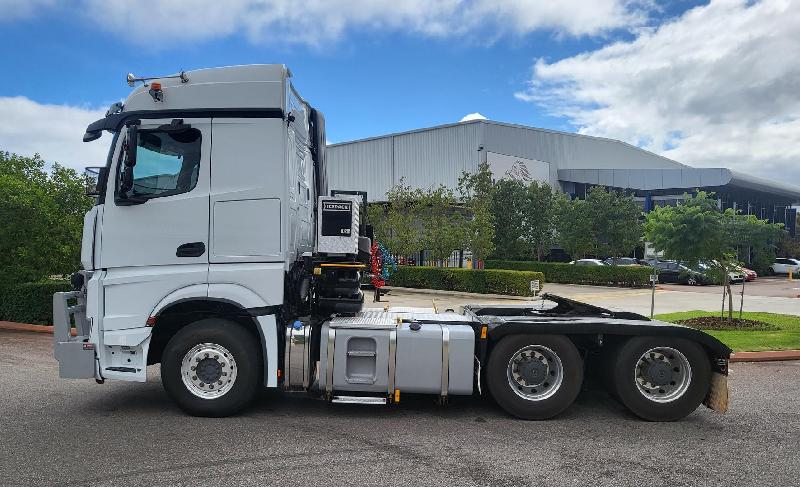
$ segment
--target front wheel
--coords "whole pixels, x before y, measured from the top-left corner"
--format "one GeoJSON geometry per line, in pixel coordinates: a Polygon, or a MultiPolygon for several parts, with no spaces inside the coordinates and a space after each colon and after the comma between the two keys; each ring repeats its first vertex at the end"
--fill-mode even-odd
{"type": "Polygon", "coordinates": [[[634,337],[625,342],[618,350],[609,371],[614,394],[628,409],[641,418],[650,421],[672,421],[683,418],[693,412],[701,403],[708,393],[711,377],[711,366],[709,358],[703,348],[698,344],[685,339],[673,337],[634,337]]]}
{"type": "Polygon", "coordinates": [[[497,403],[510,414],[523,419],[532,420],[542,420],[555,416],[565,410],[576,398],[580,390],[583,378],[583,362],[577,348],[567,337],[559,335],[515,335],[502,338],[493,349],[489,357],[487,368],[487,380],[490,393],[497,403]]]}
{"type": "Polygon", "coordinates": [[[263,371],[258,339],[236,322],[212,318],[197,321],[183,328],[170,339],[163,353],[161,367],[162,382],[167,393],[183,410],[192,415],[219,417],[235,414],[247,406],[255,396],[262,381],[263,371]]]}

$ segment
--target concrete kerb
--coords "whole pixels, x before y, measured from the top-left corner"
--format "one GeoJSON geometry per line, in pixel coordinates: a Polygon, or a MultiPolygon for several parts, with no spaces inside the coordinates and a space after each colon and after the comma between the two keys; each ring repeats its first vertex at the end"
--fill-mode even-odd
{"type": "Polygon", "coordinates": [[[44,333],[53,334],[53,325],[37,325],[4,321],[0,321],[0,329],[16,331],[23,331],[39,333],[44,333]]]}
{"type": "MultiPolygon", "coordinates": [[[[754,362],[777,361],[800,360],[800,350],[779,350],[777,351],[739,352],[731,355],[730,362],[754,362]]],[[[0,321],[0,330],[53,334],[53,326],[27,324],[4,321],[0,321]]],[[[475,296],[487,296],[479,294],[475,296]]],[[[75,334],[74,328],[71,334],[75,334]]],[[[394,288],[399,290],[404,288],[394,288]]],[[[466,295],[471,293],[462,293],[466,295]]]]}

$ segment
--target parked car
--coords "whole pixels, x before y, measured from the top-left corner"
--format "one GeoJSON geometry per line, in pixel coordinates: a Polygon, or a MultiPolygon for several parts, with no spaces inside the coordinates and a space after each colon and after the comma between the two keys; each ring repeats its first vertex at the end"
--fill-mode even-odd
{"type": "Polygon", "coordinates": [[[746,280],[746,275],[743,269],[738,269],[740,270],[734,270],[730,272],[729,273],[729,279],[731,283],[740,283],[746,280]]]}
{"type": "Polygon", "coordinates": [[[775,261],[771,267],[772,271],[777,274],[787,274],[791,272],[795,274],[800,272],[800,260],[792,258],[776,258],[775,261]]]}
{"type": "MultiPolygon", "coordinates": [[[[728,268],[732,268],[731,269],[728,274],[730,283],[739,283],[744,281],[746,277],[742,267],[734,265],[728,268]]],[[[699,266],[701,271],[709,277],[714,274],[713,270],[717,265],[717,261],[715,260],[708,263],[700,263],[699,266]]],[[[720,281],[718,284],[722,284],[720,281]]]]}
{"type": "Polygon", "coordinates": [[[587,266],[603,266],[607,264],[602,261],[598,259],[578,259],[580,260],[571,261],[570,264],[576,265],[587,266]]]}
{"type": "Polygon", "coordinates": [[[754,270],[741,266],[740,266],[736,269],[744,275],[744,280],[748,282],[749,282],[753,281],[757,279],[758,275],[754,270]]]}
{"type": "Polygon", "coordinates": [[[640,266],[641,264],[639,260],[635,258],[627,257],[621,257],[613,258],[609,257],[603,261],[606,265],[627,266],[640,266]]]}
{"type": "Polygon", "coordinates": [[[677,262],[671,261],[658,261],[653,264],[658,273],[659,282],[670,283],[675,283],[693,285],[703,285],[711,283],[712,279],[702,272],[690,268],[677,262]]]}

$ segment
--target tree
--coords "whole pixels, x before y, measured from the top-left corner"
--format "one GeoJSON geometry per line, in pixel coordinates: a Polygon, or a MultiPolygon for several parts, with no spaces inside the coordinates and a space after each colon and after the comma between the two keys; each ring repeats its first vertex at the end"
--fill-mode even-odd
{"type": "Polygon", "coordinates": [[[554,198],[553,208],[557,238],[560,245],[573,259],[583,258],[596,248],[596,241],[593,234],[593,224],[587,200],[571,199],[566,195],[559,193],[554,198]]]}
{"type": "Polygon", "coordinates": [[[79,269],[83,218],[85,213],[93,204],[91,199],[85,196],[83,179],[74,170],[54,164],[50,172],[45,170],[45,162],[37,155],[26,157],[0,151],[0,228],[0,268],[4,269],[6,281],[14,283],[35,281],[51,275],[66,275],[79,269]]]}
{"type": "Polygon", "coordinates": [[[438,188],[417,191],[419,203],[419,221],[421,225],[422,246],[430,252],[431,257],[438,261],[447,259],[460,244],[463,237],[461,232],[462,216],[455,210],[456,200],[452,191],[441,184],[438,188]]]}
{"type": "Polygon", "coordinates": [[[370,205],[369,217],[375,228],[376,238],[392,253],[397,256],[406,257],[422,249],[421,237],[418,224],[415,220],[419,215],[419,194],[413,190],[401,180],[387,192],[388,203],[384,206],[376,205],[370,205]]]}
{"type": "Polygon", "coordinates": [[[781,226],[769,223],[765,220],[759,220],[751,215],[742,215],[730,208],[723,212],[718,209],[716,199],[704,192],[700,192],[695,196],[684,195],[682,203],[677,206],[668,206],[658,207],[648,214],[645,225],[645,236],[658,251],[663,251],[666,257],[694,267],[701,263],[709,265],[723,281],[723,291],[728,297],[728,318],[732,320],[732,310],[733,306],[729,274],[737,263],[736,258],[736,248],[741,245],[747,245],[762,249],[768,247],[781,231],[781,226]]]}
{"type": "MultiPolygon", "coordinates": [[[[777,252],[781,257],[800,257],[800,237],[791,237],[787,231],[779,241],[777,252]]],[[[774,261],[767,263],[769,267],[774,261]]]]}
{"type": "Polygon", "coordinates": [[[548,253],[556,237],[555,225],[556,219],[554,209],[555,194],[549,184],[531,181],[526,188],[523,210],[523,238],[525,242],[524,247],[528,256],[540,261],[548,253]]]}
{"type": "Polygon", "coordinates": [[[781,224],[771,224],[766,220],[761,220],[753,215],[744,215],[731,210],[726,213],[726,237],[731,245],[736,251],[738,261],[748,260],[755,269],[762,273],[773,264],[776,256],[776,248],[781,241],[788,237],[781,224]]]}
{"type": "Polygon", "coordinates": [[[493,241],[495,249],[494,255],[499,259],[508,260],[518,259],[529,254],[524,238],[525,230],[523,223],[525,219],[526,193],[526,186],[522,181],[514,179],[501,179],[495,182],[491,204],[491,210],[495,223],[495,229],[493,241]]]}
{"type": "Polygon", "coordinates": [[[490,169],[488,163],[482,163],[479,167],[477,172],[472,174],[464,172],[459,179],[458,187],[461,199],[468,212],[468,218],[462,222],[461,232],[462,246],[472,251],[474,261],[483,260],[495,250],[495,245],[493,241],[495,234],[495,218],[492,212],[492,201],[495,188],[490,169]]]}
{"type": "Polygon", "coordinates": [[[643,230],[641,221],[642,211],[640,206],[631,196],[627,196],[620,192],[604,188],[596,185],[588,191],[586,201],[592,222],[592,234],[596,242],[595,255],[617,257],[629,255],[641,241],[643,230]]]}

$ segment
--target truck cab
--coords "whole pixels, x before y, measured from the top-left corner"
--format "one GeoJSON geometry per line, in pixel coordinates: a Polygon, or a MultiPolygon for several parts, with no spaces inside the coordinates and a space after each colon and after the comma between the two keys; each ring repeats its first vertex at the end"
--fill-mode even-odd
{"type": "MultiPolygon", "coordinates": [[[[105,167],[96,169],[96,205],[85,217],[81,256],[86,293],[86,317],[91,344],[95,344],[97,357],[93,374],[98,379],[145,380],[147,360],[156,361],[165,343],[154,331],[158,322],[200,306],[204,313],[275,309],[284,305],[285,278],[303,254],[314,251],[314,216],[317,196],[326,192],[324,173],[324,119],[292,88],[289,69],[279,64],[201,70],[142,82],[122,104],[88,127],[84,140],[90,141],[106,131],[113,135],[105,167]]],[[[263,368],[267,386],[277,386],[277,331],[274,313],[256,316],[257,331],[275,351],[263,368]]]]}

